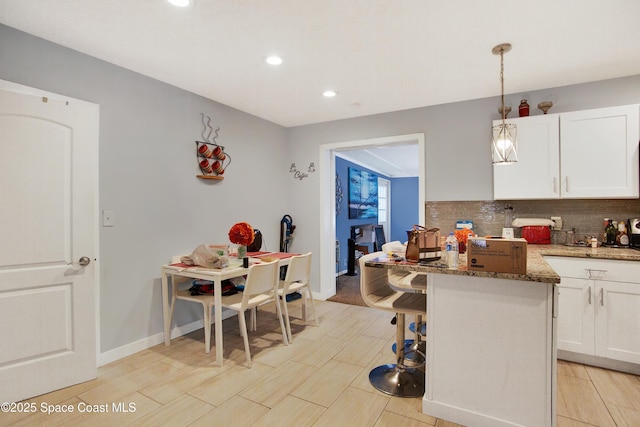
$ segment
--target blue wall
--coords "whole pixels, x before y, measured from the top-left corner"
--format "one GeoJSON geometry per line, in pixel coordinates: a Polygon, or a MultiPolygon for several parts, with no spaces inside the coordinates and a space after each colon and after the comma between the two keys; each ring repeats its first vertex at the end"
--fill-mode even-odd
{"type": "Polygon", "coordinates": [[[411,229],[414,224],[418,224],[419,218],[419,202],[418,198],[419,190],[419,182],[418,177],[410,177],[406,178],[391,178],[391,208],[390,241],[398,240],[404,243],[407,239],[407,235],[406,231],[411,229]]]}
{"type": "Polygon", "coordinates": [[[410,229],[418,220],[418,178],[390,178],[358,165],[352,163],[336,156],[335,161],[336,173],[341,180],[343,198],[339,206],[339,211],[336,215],[336,239],[339,240],[340,252],[337,258],[336,272],[347,270],[348,250],[348,240],[350,236],[350,227],[354,225],[369,224],[377,224],[377,218],[361,219],[348,219],[348,168],[352,167],[370,172],[391,182],[391,214],[390,239],[405,242],[407,238],[406,230],[410,229]]]}

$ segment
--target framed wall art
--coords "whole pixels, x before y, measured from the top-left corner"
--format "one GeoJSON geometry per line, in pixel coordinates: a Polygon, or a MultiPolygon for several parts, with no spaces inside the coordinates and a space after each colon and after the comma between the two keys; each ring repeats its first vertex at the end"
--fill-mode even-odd
{"type": "Polygon", "coordinates": [[[365,171],[353,168],[349,168],[349,219],[354,219],[377,218],[378,212],[378,175],[365,171]]]}

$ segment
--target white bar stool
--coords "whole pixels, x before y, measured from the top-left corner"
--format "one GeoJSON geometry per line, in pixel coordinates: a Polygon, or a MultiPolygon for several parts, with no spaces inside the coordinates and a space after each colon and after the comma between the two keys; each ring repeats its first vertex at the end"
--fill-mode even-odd
{"type": "Polygon", "coordinates": [[[425,385],[425,372],[417,368],[412,368],[405,365],[404,339],[405,333],[405,314],[421,315],[426,313],[426,295],[422,293],[403,292],[391,287],[389,283],[386,269],[365,267],[366,262],[381,256],[383,251],[365,255],[359,259],[360,273],[361,277],[360,282],[361,295],[368,306],[382,310],[396,313],[396,363],[383,365],[375,368],[369,374],[370,383],[381,392],[398,397],[418,397],[424,395],[425,385]]]}

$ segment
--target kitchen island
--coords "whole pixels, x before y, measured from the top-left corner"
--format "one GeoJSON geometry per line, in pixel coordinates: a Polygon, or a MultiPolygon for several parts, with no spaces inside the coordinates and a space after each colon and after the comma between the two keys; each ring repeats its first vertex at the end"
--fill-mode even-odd
{"type": "Polygon", "coordinates": [[[486,272],[466,271],[466,256],[460,255],[460,267],[456,269],[441,268],[435,264],[423,265],[400,262],[388,262],[384,259],[366,264],[373,268],[388,268],[427,274],[427,354],[425,392],[423,399],[423,413],[465,425],[482,426],[554,426],[556,422],[556,378],[558,294],[559,274],[545,261],[545,257],[567,257],[577,259],[586,259],[640,262],[640,251],[617,248],[551,245],[528,245],[527,258],[527,275],[486,272]]]}
{"type": "Polygon", "coordinates": [[[466,270],[466,256],[460,256],[460,268],[454,269],[400,262],[389,262],[384,258],[366,264],[368,268],[387,268],[427,274],[427,302],[426,375],[423,413],[464,425],[481,426],[555,426],[556,364],[555,331],[556,285],[561,279],[536,251],[530,251],[528,255],[528,269],[526,275],[471,271],[466,270]]]}

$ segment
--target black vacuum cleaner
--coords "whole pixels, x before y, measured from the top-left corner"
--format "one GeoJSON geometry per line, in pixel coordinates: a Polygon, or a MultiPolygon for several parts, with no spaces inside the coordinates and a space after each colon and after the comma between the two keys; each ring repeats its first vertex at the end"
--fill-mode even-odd
{"type": "MultiPolygon", "coordinates": [[[[293,233],[296,227],[293,223],[292,217],[289,215],[284,215],[281,220],[280,241],[280,252],[288,252],[293,233]]],[[[300,298],[303,296],[297,292],[293,292],[293,293],[286,295],[286,301],[289,302],[300,298]]],[[[286,273],[286,266],[280,267],[280,279],[284,280],[286,273]]]]}
{"type": "Polygon", "coordinates": [[[281,220],[280,241],[280,245],[279,252],[289,252],[289,245],[296,227],[293,223],[292,217],[288,214],[283,216],[281,220]]]}

